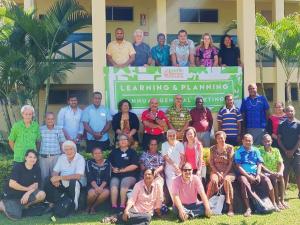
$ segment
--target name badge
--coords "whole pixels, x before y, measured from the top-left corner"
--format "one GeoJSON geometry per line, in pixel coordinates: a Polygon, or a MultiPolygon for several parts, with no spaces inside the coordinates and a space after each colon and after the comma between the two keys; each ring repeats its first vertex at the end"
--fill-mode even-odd
{"type": "Polygon", "coordinates": [[[184,116],[184,114],[182,113],[180,113],[180,117],[183,118],[184,116]]]}
{"type": "Polygon", "coordinates": [[[100,116],[105,117],[106,115],[106,114],[102,112],[101,114],[100,112],[100,116]]]}
{"type": "Polygon", "coordinates": [[[120,156],[123,158],[127,157],[127,155],[128,154],[124,153],[120,156]]]}

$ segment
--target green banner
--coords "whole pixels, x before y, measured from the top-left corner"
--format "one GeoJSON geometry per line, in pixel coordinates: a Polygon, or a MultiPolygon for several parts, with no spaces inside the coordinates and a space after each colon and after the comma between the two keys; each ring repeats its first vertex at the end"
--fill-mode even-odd
{"type": "Polygon", "coordinates": [[[235,104],[240,106],[242,98],[243,76],[241,67],[211,67],[207,68],[203,67],[128,67],[124,68],[104,67],[105,81],[106,101],[110,109],[113,113],[117,113],[117,106],[119,101],[123,99],[128,99],[132,104],[134,113],[140,113],[148,107],[148,103],[151,98],[157,98],[161,109],[166,109],[173,104],[174,95],[181,94],[184,99],[184,106],[190,108],[195,107],[195,97],[200,96],[204,98],[205,105],[210,108],[213,112],[217,112],[224,104],[224,96],[227,94],[234,94],[235,104]]]}

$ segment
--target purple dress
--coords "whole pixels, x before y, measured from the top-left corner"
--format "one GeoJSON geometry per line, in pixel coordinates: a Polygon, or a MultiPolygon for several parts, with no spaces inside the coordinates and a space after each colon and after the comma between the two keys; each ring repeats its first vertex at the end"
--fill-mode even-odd
{"type": "Polygon", "coordinates": [[[210,47],[206,49],[203,47],[199,47],[196,49],[196,53],[195,57],[199,57],[200,59],[200,64],[196,65],[199,66],[212,67],[214,63],[214,58],[217,54],[218,56],[218,52],[217,48],[213,47],[210,47]]]}

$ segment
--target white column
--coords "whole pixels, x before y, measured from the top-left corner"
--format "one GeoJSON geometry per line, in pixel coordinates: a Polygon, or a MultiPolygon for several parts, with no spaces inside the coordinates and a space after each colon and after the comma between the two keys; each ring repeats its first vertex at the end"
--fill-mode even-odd
{"type": "Polygon", "coordinates": [[[106,64],[106,19],[105,0],[92,0],[92,33],[93,45],[92,43],[93,49],[93,87],[94,91],[100,91],[103,95],[103,102],[105,99],[105,87],[103,69],[106,64]]]}
{"type": "Polygon", "coordinates": [[[237,4],[237,29],[238,41],[241,52],[241,59],[244,66],[244,93],[246,97],[248,93],[247,87],[251,83],[256,83],[256,58],[255,29],[255,0],[236,0],[237,4]]]}
{"type": "MultiPolygon", "coordinates": [[[[276,60],[276,66],[275,70],[274,70],[276,74],[275,73],[276,79],[275,88],[273,92],[275,97],[274,100],[277,101],[285,102],[285,83],[286,79],[285,78],[285,74],[282,66],[279,60],[277,58],[276,60]]],[[[273,10],[272,11],[272,19],[275,21],[282,19],[284,16],[284,1],[282,0],[273,0],[272,5],[273,10]]]]}
{"type": "Polygon", "coordinates": [[[158,33],[162,33],[166,35],[167,33],[167,5],[166,0],[156,0],[156,4],[157,20],[157,25],[158,33]]]}
{"type": "Polygon", "coordinates": [[[24,0],[24,10],[27,11],[33,11],[35,8],[35,0],[24,0]]]}

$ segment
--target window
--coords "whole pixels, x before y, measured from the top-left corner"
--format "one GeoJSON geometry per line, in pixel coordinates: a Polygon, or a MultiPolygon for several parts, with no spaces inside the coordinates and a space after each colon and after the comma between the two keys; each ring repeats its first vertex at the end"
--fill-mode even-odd
{"type": "Polygon", "coordinates": [[[187,9],[181,8],[180,11],[180,22],[208,22],[217,23],[218,21],[218,10],[216,9],[187,9]]]}
{"type": "Polygon", "coordinates": [[[49,104],[66,104],[67,102],[68,96],[73,95],[75,95],[77,98],[79,102],[79,104],[86,104],[88,101],[89,100],[88,95],[88,90],[50,90],[49,95],[49,104]]]}
{"type": "Polygon", "coordinates": [[[117,7],[107,6],[106,9],[106,20],[115,21],[133,21],[133,7],[117,7]]]}

